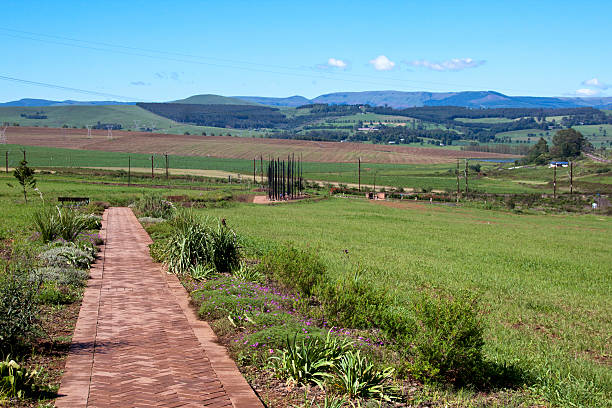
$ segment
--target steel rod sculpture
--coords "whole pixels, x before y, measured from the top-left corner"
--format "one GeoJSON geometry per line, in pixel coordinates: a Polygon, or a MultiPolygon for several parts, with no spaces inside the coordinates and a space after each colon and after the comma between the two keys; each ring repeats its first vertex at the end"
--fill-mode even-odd
{"type": "Polygon", "coordinates": [[[267,168],[268,196],[269,200],[285,200],[294,199],[301,195],[303,191],[303,167],[301,159],[296,160],[294,154],[288,155],[286,161],[279,158],[269,160],[267,168]]]}

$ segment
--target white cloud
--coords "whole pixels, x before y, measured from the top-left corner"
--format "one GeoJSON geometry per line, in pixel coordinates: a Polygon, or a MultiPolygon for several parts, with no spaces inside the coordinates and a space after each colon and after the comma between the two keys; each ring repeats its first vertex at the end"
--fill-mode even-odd
{"type": "Polygon", "coordinates": [[[601,91],[597,90],[590,89],[586,88],[582,88],[575,91],[575,94],[578,96],[585,96],[583,97],[594,96],[599,95],[601,91]]]}
{"type": "Polygon", "coordinates": [[[392,70],[395,66],[396,64],[385,56],[381,55],[370,61],[369,62],[376,70],[381,71],[385,71],[392,70]]]}
{"type": "Polygon", "coordinates": [[[340,59],[333,58],[329,58],[328,61],[328,66],[342,69],[346,69],[348,65],[346,62],[340,59]]]}
{"type": "Polygon", "coordinates": [[[475,68],[482,65],[487,61],[483,60],[475,60],[471,58],[455,58],[449,60],[438,62],[434,62],[427,60],[415,60],[408,63],[412,65],[418,67],[423,67],[431,70],[438,71],[458,71],[470,68],[475,68]]]}
{"type": "Polygon", "coordinates": [[[606,84],[602,82],[597,78],[591,78],[593,79],[586,80],[582,82],[582,86],[583,85],[596,88],[603,90],[610,88],[610,85],[606,84]]]}

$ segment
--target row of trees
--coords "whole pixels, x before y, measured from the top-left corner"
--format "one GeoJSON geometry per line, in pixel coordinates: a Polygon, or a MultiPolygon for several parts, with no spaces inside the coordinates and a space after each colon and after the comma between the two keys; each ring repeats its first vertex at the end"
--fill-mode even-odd
{"type": "Polygon", "coordinates": [[[541,138],[529,151],[524,159],[524,163],[547,164],[550,160],[568,160],[577,157],[586,149],[592,148],[592,145],[586,140],[582,134],[574,129],[570,128],[557,131],[552,140],[552,145],[550,149],[545,139],[541,138]]]}

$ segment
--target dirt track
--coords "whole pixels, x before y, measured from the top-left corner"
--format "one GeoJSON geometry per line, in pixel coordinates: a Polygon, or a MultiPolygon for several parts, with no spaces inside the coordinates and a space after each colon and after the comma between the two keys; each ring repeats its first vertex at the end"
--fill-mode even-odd
{"type": "Polygon", "coordinates": [[[246,138],[222,136],[176,135],[141,132],[113,131],[113,139],[109,141],[106,130],[92,130],[92,138],[87,138],[87,131],[82,129],[45,128],[35,127],[9,127],[6,133],[9,143],[16,144],[76,149],[153,154],[166,153],[175,155],[194,156],[210,156],[222,158],[252,159],[261,155],[285,156],[291,153],[303,156],[304,161],[317,162],[355,162],[360,156],[364,162],[381,163],[414,164],[445,163],[452,162],[459,158],[508,158],[513,156],[501,154],[463,151],[434,148],[347,143],[255,138],[246,138]]]}

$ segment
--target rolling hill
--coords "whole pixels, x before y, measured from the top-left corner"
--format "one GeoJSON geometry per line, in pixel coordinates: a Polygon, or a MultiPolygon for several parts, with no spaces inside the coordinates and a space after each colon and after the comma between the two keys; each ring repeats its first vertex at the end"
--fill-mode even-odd
{"type": "Polygon", "coordinates": [[[198,95],[194,95],[183,99],[170,102],[168,103],[189,104],[212,105],[259,105],[259,103],[240,99],[237,98],[211,94],[202,94],[198,95]]]}

